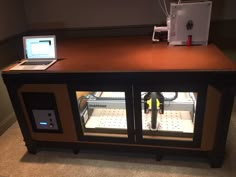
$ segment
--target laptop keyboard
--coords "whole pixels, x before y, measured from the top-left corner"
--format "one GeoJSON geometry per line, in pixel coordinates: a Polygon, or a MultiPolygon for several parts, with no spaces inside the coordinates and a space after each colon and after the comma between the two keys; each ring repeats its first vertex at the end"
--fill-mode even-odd
{"type": "Polygon", "coordinates": [[[27,61],[21,64],[22,65],[47,65],[51,63],[53,61],[33,61],[35,62],[29,61],[27,61]]]}

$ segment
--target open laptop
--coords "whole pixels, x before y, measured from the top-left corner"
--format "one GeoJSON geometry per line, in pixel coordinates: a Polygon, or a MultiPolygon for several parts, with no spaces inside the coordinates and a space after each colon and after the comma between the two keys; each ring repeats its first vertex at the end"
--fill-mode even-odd
{"type": "Polygon", "coordinates": [[[23,37],[24,58],[24,60],[20,63],[10,69],[11,70],[44,70],[46,69],[54,63],[55,63],[57,59],[56,52],[56,39],[55,35],[52,35],[48,36],[27,36],[23,37]]]}

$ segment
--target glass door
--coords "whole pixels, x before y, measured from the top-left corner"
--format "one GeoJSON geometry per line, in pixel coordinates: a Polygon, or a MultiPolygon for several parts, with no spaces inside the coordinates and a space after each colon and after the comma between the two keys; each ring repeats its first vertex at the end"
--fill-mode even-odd
{"type": "Polygon", "coordinates": [[[135,92],[134,97],[136,98],[134,103],[135,111],[137,139],[138,143],[162,145],[184,146],[188,146],[195,147],[200,145],[203,118],[205,99],[204,95],[205,93],[204,88],[200,86],[181,85],[181,86],[176,85],[168,86],[163,85],[162,87],[158,86],[137,86],[134,88],[135,92]]]}
{"type": "Polygon", "coordinates": [[[76,111],[74,111],[77,123],[79,138],[79,140],[90,140],[108,142],[130,142],[134,141],[133,128],[133,124],[132,95],[131,88],[125,87],[121,88],[120,86],[113,86],[85,85],[77,86],[73,89],[73,96],[75,108],[76,111]]]}

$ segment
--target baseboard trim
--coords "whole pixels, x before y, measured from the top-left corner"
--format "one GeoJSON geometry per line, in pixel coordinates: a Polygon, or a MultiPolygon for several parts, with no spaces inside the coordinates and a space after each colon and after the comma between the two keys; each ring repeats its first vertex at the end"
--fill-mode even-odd
{"type": "Polygon", "coordinates": [[[6,117],[5,118],[1,123],[0,121],[0,136],[14,123],[16,122],[16,118],[14,112],[10,114],[6,117]]]}

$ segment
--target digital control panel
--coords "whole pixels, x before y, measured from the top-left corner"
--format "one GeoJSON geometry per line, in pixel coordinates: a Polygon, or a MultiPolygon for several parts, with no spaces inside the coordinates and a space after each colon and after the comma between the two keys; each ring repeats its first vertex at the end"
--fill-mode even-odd
{"type": "Polygon", "coordinates": [[[52,130],[58,130],[58,127],[56,119],[55,112],[54,110],[43,110],[33,109],[32,111],[36,126],[37,129],[52,130]]]}
{"type": "Polygon", "coordinates": [[[44,93],[32,92],[23,92],[22,94],[25,107],[27,111],[28,117],[29,117],[31,126],[34,132],[51,133],[61,133],[63,132],[57,106],[56,101],[55,95],[52,93],[42,92],[44,93]]]}

